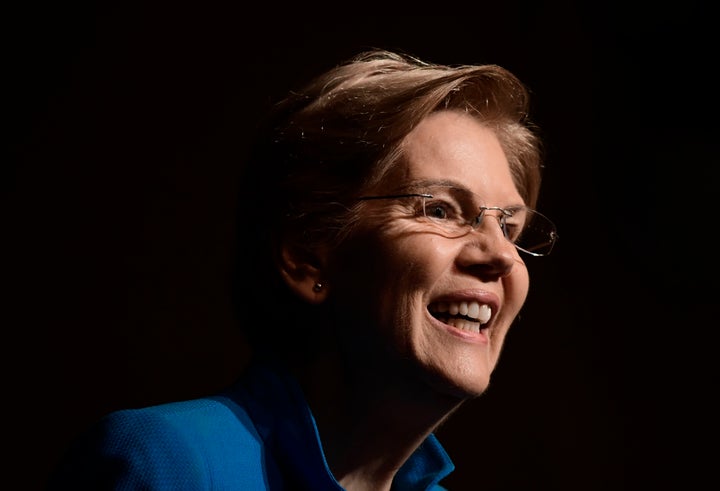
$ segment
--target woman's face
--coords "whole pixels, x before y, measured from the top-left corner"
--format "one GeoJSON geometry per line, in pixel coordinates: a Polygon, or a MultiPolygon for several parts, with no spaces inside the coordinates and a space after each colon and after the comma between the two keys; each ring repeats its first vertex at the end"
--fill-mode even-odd
{"type": "MultiPolygon", "coordinates": [[[[507,331],[524,303],[529,287],[528,271],[515,246],[504,237],[496,217],[498,212],[488,212],[478,229],[460,237],[450,238],[433,230],[412,211],[412,199],[365,200],[361,227],[335,252],[327,278],[338,321],[339,336],[354,369],[366,374],[373,373],[390,382],[399,373],[407,374],[438,391],[460,398],[474,397],[485,391],[498,360],[507,331]],[[464,312],[466,303],[471,319],[463,318],[454,309],[464,312]]],[[[371,193],[375,195],[394,194],[421,181],[448,183],[473,193],[486,206],[508,207],[524,204],[512,180],[507,159],[494,133],[466,114],[454,111],[442,111],[431,114],[409,134],[403,144],[405,159],[385,182],[371,193]]]]}

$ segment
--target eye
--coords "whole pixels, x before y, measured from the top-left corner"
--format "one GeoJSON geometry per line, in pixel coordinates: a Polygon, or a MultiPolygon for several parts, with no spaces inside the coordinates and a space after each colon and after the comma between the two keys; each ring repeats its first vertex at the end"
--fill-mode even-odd
{"type": "Polygon", "coordinates": [[[527,214],[521,210],[510,210],[512,214],[509,216],[505,216],[503,227],[504,234],[510,241],[515,242],[520,239],[520,237],[525,227],[526,216],[527,214]]]}
{"type": "Polygon", "coordinates": [[[460,207],[456,203],[446,200],[434,198],[432,199],[428,198],[425,204],[424,210],[425,212],[425,216],[434,220],[443,221],[449,220],[450,221],[456,221],[462,214],[460,207]]]}
{"type": "Polygon", "coordinates": [[[510,241],[515,242],[519,239],[522,231],[522,227],[516,224],[506,222],[503,229],[505,235],[510,241]]]}
{"type": "Polygon", "coordinates": [[[445,205],[441,203],[432,203],[430,206],[426,205],[425,210],[426,216],[436,219],[443,219],[447,218],[448,213],[447,209],[445,205]]]}

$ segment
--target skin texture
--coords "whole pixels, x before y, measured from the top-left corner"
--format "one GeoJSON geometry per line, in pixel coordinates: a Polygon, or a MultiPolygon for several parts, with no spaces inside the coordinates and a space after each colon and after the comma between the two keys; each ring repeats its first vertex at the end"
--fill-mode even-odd
{"type": "MultiPolygon", "coordinates": [[[[504,237],[496,219],[485,219],[479,230],[460,238],[448,238],[428,232],[406,212],[401,202],[381,201],[369,205],[374,208],[353,244],[345,250],[329,286],[337,285],[343,306],[337,313],[354,325],[352,329],[342,329],[350,346],[367,346],[387,355],[381,363],[409,365],[416,376],[430,384],[433,389],[462,398],[475,397],[485,391],[498,360],[506,333],[525,300],[530,285],[527,270],[516,248],[504,237]],[[469,298],[493,304],[493,316],[487,329],[473,335],[442,323],[430,315],[426,306],[437,300],[461,300],[469,298]],[[363,319],[360,326],[351,319],[363,319]]],[[[419,125],[404,141],[405,160],[377,194],[388,192],[394,187],[419,180],[450,180],[482,197],[487,204],[504,207],[523,204],[513,182],[505,155],[494,133],[466,114],[444,111],[433,114],[419,125]]]]}
{"type": "MultiPolygon", "coordinates": [[[[464,401],[478,396],[486,390],[501,353],[506,334],[525,301],[529,286],[528,272],[516,248],[503,235],[497,220],[487,217],[478,230],[457,239],[431,233],[409,214],[407,205],[394,200],[368,201],[360,228],[339,248],[321,254],[320,267],[307,274],[325,285],[321,293],[311,291],[312,280],[294,284],[312,303],[325,303],[333,310],[332,322],[338,350],[306,373],[304,380],[333,473],[347,489],[388,489],[395,471],[423,439],[464,401]],[[492,305],[493,315],[486,329],[477,334],[465,332],[436,320],[428,311],[428,305],[439,300],[461,300],[472,298],[492,305]]],[[[507,160],[495,134],[466,113],[442,110],[429,116],[410,133],[404,142],[405,159],[373,194],[385,194],[418,180],[450,181],[482,197],[486,205],[505,207],[523,204],[510,173],[507,160]]]]}

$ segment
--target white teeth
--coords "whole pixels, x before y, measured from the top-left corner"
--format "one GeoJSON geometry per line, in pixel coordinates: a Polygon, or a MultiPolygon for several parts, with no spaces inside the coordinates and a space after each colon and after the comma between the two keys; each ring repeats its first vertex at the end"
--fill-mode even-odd
{"type": "MultiPolygon", "coordinates": [[[[454,316],[459,314],[475,320],[470,323],[474,324],[477,322],[484,324],[488,322],[492,315],[492,309],[486,304],[481,304],[476,301],[464,301],[460,302],[439,302],[433,306],[432,310],[439,313],[448,313],[454,316]]],[[[455,323],[450,324],[463,329],[462,325],[455,323]]],[[[461,319],[453,319],[459,321],[461,319]]]]}
{"type": "Polygon", "coordinates": [[[475,333],[480,333],[480,326],[477,322],[473,322],[462,319],[453,318],[448,320],[448,324],[460,329],[468,331],[475,333]]]}
{"type": "MultiPolygon", "coordinates": [[[[480,305],[476,302],[472,302],[466,312],[465,315],[472,318],[478,318],[478,317],[480,310],[480,305]]],[[[488,307],[485,304],[484,307],[488,307]]]]}
{"type": "Polygon", "coordinates": [[[468,303],[466,302],[461,302],[459,305],[459,313],[462,315],[468,315],[468,303]]]}
{"type": "Polygon", "coordinates": [[[490,308],[487,304],[483,304],[482,306],[478,306],[478,313],[475,317],[476,317],[482,325],[488,322],[491,316],[492,312],[490,308]]]}

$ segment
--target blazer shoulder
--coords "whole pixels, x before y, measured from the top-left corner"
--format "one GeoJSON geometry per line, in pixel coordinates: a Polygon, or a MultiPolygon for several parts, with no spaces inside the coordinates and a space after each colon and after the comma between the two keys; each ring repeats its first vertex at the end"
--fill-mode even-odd
{"type": "Polygon", "coordinates": [[[77,440],[57,473],[55,489],[94,489],[138,488],[149,489],[197,490],[210,489],[212,483],[221,483],[246,489],[260,489],[263,482],[263,443],[251,419],[242,407],[222,397],[209,397],[192,400],[168,403],[143,408],[118,410],[103,417],[77,440]]]}

